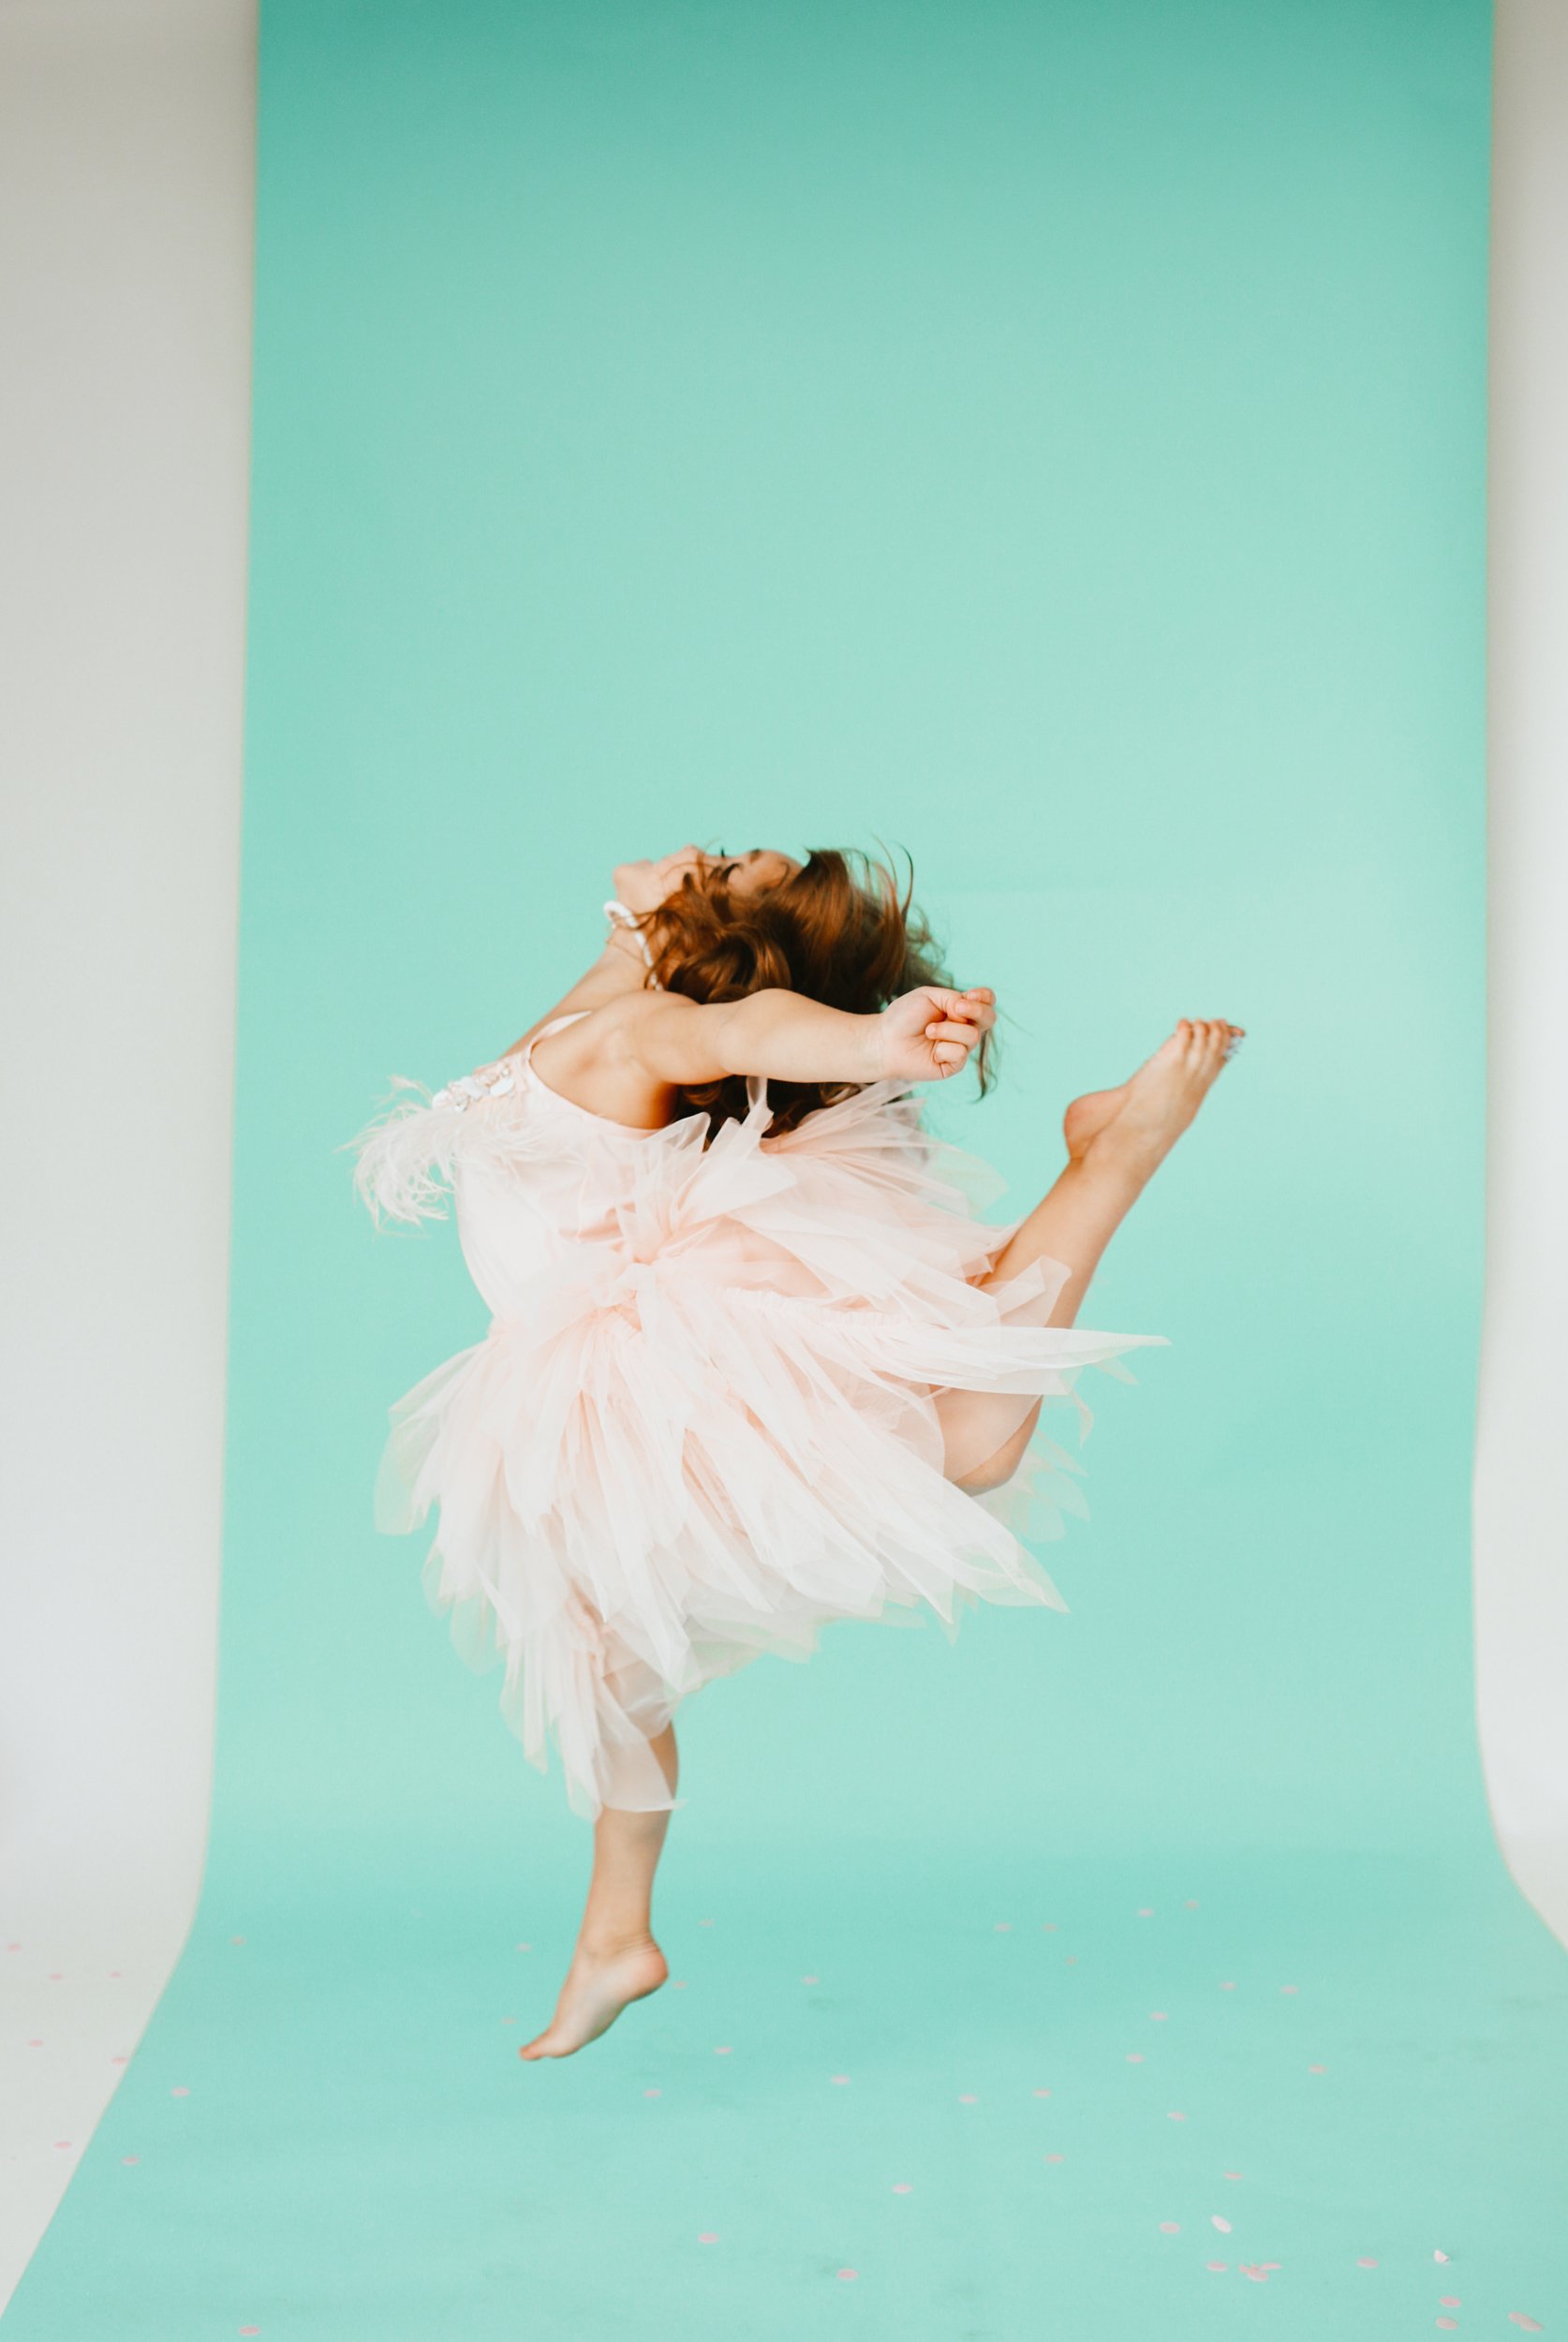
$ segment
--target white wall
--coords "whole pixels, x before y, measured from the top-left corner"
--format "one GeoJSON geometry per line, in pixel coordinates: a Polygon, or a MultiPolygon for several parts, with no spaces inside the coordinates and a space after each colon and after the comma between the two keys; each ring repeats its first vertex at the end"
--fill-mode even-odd
{"type": "Polygon", "coordinates": [[[209,1793],[219,1539],[238,847],[253,184],[255,0],[0,0],[0,260],[7,348],[0,378],[0,983],[7,1208],[0,1221],[6,1339],[0,1382],[7,1460],[0,1493],[0,2184],[6,2199],[0,2302],[13,2284],[183,1944],[200,1880],[209,1793]]]}
{"type": "Polygon", "coordinates": [[[1552,1925],[1568,1940],[1568,10],[1561,0],[1498,0],[1495,40],[1489,571],[1490,963],[1487,1282],[1475,1491],[1478,1690],[1482,1747],[1494,1820],[1513,1874],[1552,1925]]]}

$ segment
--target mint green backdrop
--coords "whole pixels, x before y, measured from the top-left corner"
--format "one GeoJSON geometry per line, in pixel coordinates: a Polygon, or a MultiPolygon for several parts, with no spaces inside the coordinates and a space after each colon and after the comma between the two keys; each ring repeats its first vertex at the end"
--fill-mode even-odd
{"type": "Polygon", "coordinates": [[[268,0],[263,21],[253,541],[229,1486],[215,1798],[208,1876],[190,1947],[11,2312],[17,2341],[616,2336],[1367,2337],[1560,2318],[1568,1970],[1508,1882],[1489,1834],[1473,1733],[1467,1521],[1481,1235],[1484,355],[1489,18],[1482,0],[1045,1],[268,0]],[[1170,1336],[1129,1388],[1094,1377],[1088,1522],[1049,1554],[1072,1613],[971,1613],[959,1638],[836,1629],[807,1669],[763,1662],[685,1711],[685,1787],[657,1911],[678,1982],[576,2062],[522,2068],[571,1939],[587,1840],[422,1603],[419,1542],[376,1536],[369,1497],[387,1402],[483,1326],[450,1233],[375,1238],[335,1153],[401,1071],[435,1083],[504,1048],[597,950],[610,864],[690,840],[799,846],[880,837],[908,847],[961,980],[997,985],[1009,1016],[999,1094],[940,1104],[943,1125],[998,1162],[1019,1209],[1056,1174],[1064,1100],[1121,1075],[1185,1012],[1246,1022],[1249,1046],[1114,1250],[1087,1320],[1170,1336]]]}

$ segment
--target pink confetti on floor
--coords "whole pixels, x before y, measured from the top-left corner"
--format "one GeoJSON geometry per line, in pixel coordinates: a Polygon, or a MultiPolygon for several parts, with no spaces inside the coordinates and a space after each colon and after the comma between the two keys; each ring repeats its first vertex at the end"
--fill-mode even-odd
{"type": "Polygon", "coordinates": [[[68,2150],[72,2143],[67,2140],[59,2140],[53,2142],[56,2150],[68,2150]]]}
{"type": "Polygon", "coordinates": [[[1159,2227],[1161,2233],[1170,2234],[1179,2233],[1179,2223],[1174,2221],[1166,2220],[1159,2223],[1159,2227]]]}
{"type": "Polygon", "coordinates": [[[529,1952],[534,1948],[530,1942],[518,1942],[514,1948],[518,1952],[529,1952]]]}
{"type": "Polygon", "coordinates": [[[1154,1916],[1153,1908],[1149,1906],[1144,1906],[1139,1908],[1136,1915],[1141,1918],[1146,1918],[1154,1916]]]}
{"type": "Polygon", "coordinates": [[[1044,2161],[1051,2164],[1063,2164],[1066,2159],[1064,2153],[1058,2151],[1045,2154],[1044,2161]]]}
{"type": "Polygon", "coordinates": [[[732,2045],[716,2045],[713,2053],[717,2056],[727,2056],[732,2053],[732,2045]]]}
{"type": "Polygon", "coordinates": [[[1175,2122],[1183,2122],[1188,2118],[1184,2111],[1169,2111],[1166,2118],[1175,2122]]]}
{"type": "Polygon", "coordinates": [[[1222,2177],[1229,2181],[1240,2181],[1244,2175],[1238,2171],[1227,2171],[1222,2173],[1222,2177]]]}
{"type": "Polygon", "coordinates": [[[1168,2012],[1161,2010],[1150,2011],[1150,2022],[1168,2022],[1168,2012]]]}
{"type": "Polygon", "coordinates": [[[1260,2265],[1252,2264],[1239,2264],[1242,2275],[1250,2280],[1261,2283],[1267,2283],[1267,2277],[1260,2265]]]}
{"type": "Polygon", "coordinates": [[[1012,1932],[1012,1922],[995,1922],[995,1932],[1012,1932]]]}
{"type": "Polygon", "coordinates": [[[1035,2097],[1041,2098],[1049,2097],[1052,2094],[1051,2088],[1036,2087],[1031,2094],[1035,2097]]]}
{"type": "Polygon", "coordinates": [[[1212,2273],[1224,2273],[1229,2265],[1223,2261],[1211,2260],[1206,2263],[1206,2269],[1212,2273]]]}
{"type": "Polygon", "coordinates": [[[705,2231],[699,2233],[697,2240],[701,2245],[708,2245],[717,2244],[719,2240],[717,2232],[705,2231]]]}
{"type": "Polygon", "coordinates": [[[1448,2316],[1439,2316],[1435,2320],[1435,2324],[1438,2329],[1449,2331],[1457,2331],[1457,2320],[1448,2316]]]}
{"type": "Polygon", "coordinates": [[[51,1972],[48,1980],[64,1980],[63,1972],[51,1972]]]}
{"type": "Polygon", "coordinates": [[[1126,2053],[1125,2062],[1135,2063],[1145,2062],[1145,2053],[1126,2053]]]}
{"type": "Polygon", "coordinates": [[[237,1934],[230,1937],[230,1943],[235,1946],[244,1946],[247,1940],[244,1934],[237,1934]]]}
{"type": "Polygon", "coordinates": [[[6,1949],[9,1952],[19,1951],[23,1948],[20,1942],[7,1942],[6,1949]]]}
{"type": "Polygon", "coordinates": [[[1440,2300],[1440,2306],[1446,2308],[1459,2308],[1462,2305],[1460,2297],[1451,2296],[1442,2296],[1440,2300]]]}
{"type": "Polygon", "coordinates": [[[1368,2269],[1376,2268],[1379,2264],[1375,2258],[1362,2256],[1357,2259],[1356,2265],[1361,2268],[1368,2269]]]}
{"type": "Polygon", "coordinates": [[[30,2038],[27,2046],[36,2047],[42,2047],[44,2044],[42,2038],[30,2038]]]}
{"type": "Polygon", "coordinates": [[[902,2195],[911,2192],[912,2183],[893,2183],[892,2192],[902,2195]]]}
{"type": "Polygon", "coordinates": [[[504,2016],[500,2021],[503,2026],[508,2026],[514,2025],[518,2021],[515,2016],[504,2016]]]}
{"type": "Polygon", "coordinates": [[[1237,1988],[1234,1979],[1220,1982],[1220,1989],[1224,1992],[1233,1992],[1237,1988]]]}
{"type": "Polygon", "coordinates": [[[661,2090],[658,2087],[645,2088],[642,2095],[648,2098],[658,2097],[661,2094],[661,2090]]]}
{"type": "Polygon", "coordinates": [[[1067,1955],[1064,1964],[1078,1964],[1078,1955],[1067,1955]]]}
{"type": "Polygon", "coordinates": [[[182,2097],[191,2095],[190,2087],[186,2085],[177,2085],[172,2087],[170,2093],[171,2097],[182,2097]]]}
{"type": "Polygon", "coordinates": [[[672,1979],[673,1989],[687,1989],[688,1980],[684,1979],[672,1979]]]}
{"type": "Polygon", "coordinates": [[[1282,1995],[1293,1995],[1298,1993],[1299,1987],[1293,1984],[1280,1986],[1280,1991],[1282,1995]]]}
{"type": "Polygon", "coordinates": [[[712,1918],[705,1918],[699,1920],[698,1924],[703,1927],[712,1927],[715,1923],[712,1918]]]}
{"type": "Polygon", "coordinates": [[[858,2271],[851,2267],[839,2268],[836,2275],[840,2281],[849,2282],[855,2281],[858,2277],[858,2271]]]}
{"type": "Polygon", "coordinates": [[[1051,1922],[1042,1923],[1042,1932],[1058,1932],[1058,1923],[1051,1922]]]}
{"type": "Polygon", "coordinates": [[[252,2324],[243,2326],[238,2330],[241,2336],[256,2336],[261,2332],[259,2326],[252,2324]]]}
{"type": "Polygon", "coordinates": [[[820,1982],[820,1976],[813,1974],[804,1976],[799,1979],[805,1985],[814,1985],[820,1982]]]}
{"type": "Polygon", "coordinates": [[[1531,2316],[1516,2311],[1508,2313],[1509,2321],[1524,2331],[1533,2333],[1545,2332],[1544,2326],[1531,2316]]]}
{"type": "Polygon", "coordinates": [[[112,1970],[108,1972],[109,1978],[112,1980],[119,1980],[123,1979],[124,1972],[119,1970],[112,1970]]]}
{"type": "Polygon", "coordinates": [[[841,2086],[848,2085],[851,2079],[847,2074],[835,2074],[830,2076],[830,2080],[835,2085],[841,2086]]]}
{"type": "Polygon", "coordinates": [[[1215,2215],[1211,2216],[1211,2225],[1220,2232],[1229,2234],[1232,2231],[1232,2223],[1222,2216],[1215,2215]]]}
{"type": "Polygon", "coordinates": [[[1326,2072],[1325,2065],[1319,2063],[1311,2063],[1308,2068],[1309,2072],[1315,2075],[1321,2075],[1326,2072]]]}
{"type": "Polygon", "coordinates": [[[1191,1909],[1195,1909],[1199,1907],[1199,1903],[1197,1898],[1187,1898],[1184,1907],[1191,1909]]]}
{"type": "Polygon", "coordinates": [[[128,2056],[123,2053],[111,2057],[110,2062],[116,2066],[126,2066],[128,2062],[128,2056]]]}
{"type": "Polygon", "coordinates": [[[1445,2264],[1449,2261],[1450,2256],[1445,2252],[1440,2249],[1434,2249],[1432,2257],[1435,2263],[1445,2264]]]}
{"type": "Polygon", "coordinates": [[[121,2159],[123,2164],[129,2166],[139,2164],[140,2157],[134,2156],[125,2156],[121,2159]]]}

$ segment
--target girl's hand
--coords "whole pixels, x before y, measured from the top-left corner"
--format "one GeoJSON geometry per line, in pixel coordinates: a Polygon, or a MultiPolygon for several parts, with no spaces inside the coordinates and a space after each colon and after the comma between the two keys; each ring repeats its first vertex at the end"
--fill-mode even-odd
{"type": "Polygon", "coordinates": [[[944,1079],[962,1071],[984,1034],[996,1023],[995,992],[984,986],[959,992],[938,986],[922,986],[894,1001],[877,1018],[876,1040],[882,1076],[911,1080],[944,1079]]]}

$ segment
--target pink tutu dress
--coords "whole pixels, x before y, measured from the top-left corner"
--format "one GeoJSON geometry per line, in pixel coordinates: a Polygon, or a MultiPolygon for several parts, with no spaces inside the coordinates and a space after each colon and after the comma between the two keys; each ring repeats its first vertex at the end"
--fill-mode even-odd
{"type": "Polygon", "coordinates": [[[439,1366],[396,1402],[377,1487],[377,1526],[404,1532],[439,1509],[424,1589],[471,1666],[504,1664],[503,1714],[541,1770],[554,1739],[574,1810],[669,1808],[674,1801],[648,1744],[690,1692],[765,1651],[805,1658],[824,1623],[929,1608],[950,1635],[969,1600],[1066,1607],[1019,1536],[1059,1534],[1061,1507],[1083,1513],[1072,1459],[1037,1431],[1019,1475],[980,1497],[954,1484],[991,1458],[1038,1398],[1070,1398],[1086,1364],[1127,1376],[1116,1355],[1160,1338],[1054,1327],[1045,1323],[1068,1269],[1044,1261],[1003,1285],[978,1284],[1013,1231],[975,1215],[991,1174],[927,1132],[908,1083],[878,1081],[771,1138],[765,1083],[752,1082],[747,1117],[710,1129],[702,1112],[651,1131],[611,1122],[552,1090],[532,1066],[532,1043],[435,1092],[398,1103],[356,1139],[358,1189],[378,1219],[440,1217],[451,1191],[465,1260],[491,1316],[484,1338],[439,1366]]]}

